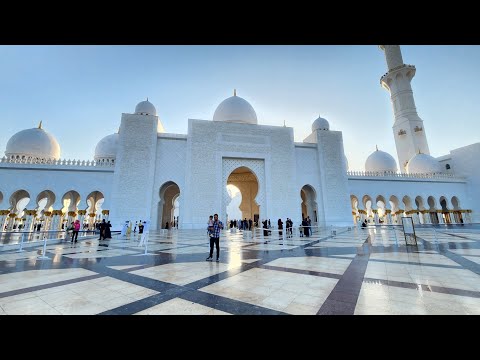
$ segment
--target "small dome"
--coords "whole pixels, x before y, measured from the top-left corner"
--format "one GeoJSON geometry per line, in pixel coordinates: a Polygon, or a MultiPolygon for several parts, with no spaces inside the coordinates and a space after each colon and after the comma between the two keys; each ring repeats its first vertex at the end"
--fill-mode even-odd
{"type": "Polygon", "coordinates": [[[314,132],[317,130],[329,130],[329,123],[325,118],[319,117],[313,122],[312,127],[312,132],[314,132]]]}
{"type": "Polygon", "coordinates": [[[103,138],[99,141],[95,149],[94,161],[105,159],[115,159],[116,157],[117,150],[119,138],[119,133],[114,133],[103,138]]]}
{"type": "Polygon", "coordinates": [[[407,164],[406,169],[409,174],[424,174],[441,173],[442,169],[440,163],[436,159],[429,155],[420,153],[415,155],[409,160],[407,164]]]}
{"type": "Polygon", "coordinates": [[[397,172],[397,165],[395,159],[389,154],[383,151],[378,150],[378,149],[372,153],[367,159],[365,163],[365,171],[370,172],[397,172]]]}
{"type": "Polygon", "coordinates": [[[253,124],[257,124],[257,117],[255,111],[249,102],[240,97],[236,96],[236,91],[233,96],[226,99],[220,103],[215,111],[213,118],[213,121],[233,122],[240,123],[253,124]]]}
{"type": "Polygon", "coordinates": [[[5,154],[9,158],[17,156],[21,158],[27,157],[42,159],[56,160],[60,158],[60,147],[54,136],[42,129],[41,122],[37,128],[33,128],[20,131],[12,136],[7,143],[5,154]]]}
{"type": "Polygon", "coordinates": [[[135,114],[144,115],[152,115],[157,116],[157,112],[156,109],[153,104],[148,101],[148,97],[147,100],[138,103],[135,109],[135,114]]]}

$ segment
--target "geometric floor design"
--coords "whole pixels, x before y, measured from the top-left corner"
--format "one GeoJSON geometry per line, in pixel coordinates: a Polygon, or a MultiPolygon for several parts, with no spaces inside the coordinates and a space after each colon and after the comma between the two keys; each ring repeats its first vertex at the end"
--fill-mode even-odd
{"type": "Polygon", "coordinates": [[[139,246],[138,234],[128,238],[117,236],[110,240],[99,241],[94,237],[80,239],[76,244],[60,239],[49,242],[43,255],[43,243],[24,244],[24,251],[18,253],[14,241],[0,249],[0,314],[39,314],[166,315],[170,314],[189,315],[322,315],[326,314],[359,315],[381,314],[402,315],[457,315],[480,314],[480,225],[416,228],[417,246],[406,246],[402,231],[389,227],[349,228],[337,229],[335,236],[325,229],[308,238],[295,236],[285,239],[259,237],[245,240],[240,232],[223,231],[220,240],[220,259],[219,263],[205,261],[209,251],[209,240],[204,230],[174,230],[164,234],[153,232],[149,234],[148,247],[139,246]]]}

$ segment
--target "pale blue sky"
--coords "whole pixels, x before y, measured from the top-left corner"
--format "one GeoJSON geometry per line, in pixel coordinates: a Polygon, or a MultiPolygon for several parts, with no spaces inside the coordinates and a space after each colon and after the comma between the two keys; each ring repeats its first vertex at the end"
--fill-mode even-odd
{"type": "MultiPolygon", "coordinates": [[[[3,157],[8,139],[18,131],[36,126],[43,119],[43,128],[55,136],[61,145],[61,158],[86,160],[93,159],[95,146],[101,138],[118,130],[122,113],[133,113],[137,103],[147,98],[154,104],[167,133],[187,134],[188,118],[211,120],[218,104],[237,90],[237,95],[249,101],[256,111],[259,124],[284,126],[294,127],[295,141],[301,141],[310,134],[312,122],[320,115],[329,121],[331,130],[342,130],[346,153],[351,170],[364,170],[364,162],[376,146],[392,154],[398,163],[392,131],[393,115],[388,92],[380,87],[379,78],[387,71],[383,52],[375,45],[349,46],[142,46],[0,46],[0,150],[3,157]]],[[[479,120],[480,46],[416,46],[402,46],[404,62],[416,66],[418,72],[412,83],[418,114],[423,119],[431,153],[435,157],[448,154],[449,150],[480,141],[479,120]]]]}

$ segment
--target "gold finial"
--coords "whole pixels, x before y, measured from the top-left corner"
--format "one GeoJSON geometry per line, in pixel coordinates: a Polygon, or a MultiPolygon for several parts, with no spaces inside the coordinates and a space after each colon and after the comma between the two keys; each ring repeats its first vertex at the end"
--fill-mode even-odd
{"type": "Polygon", "coordinates": [[[38,127],[38,129],[42,129],[42,121],[40,121],[38,127]]]}
{"type": "Polygon", "coordinates": [[[236,89],[234,89],[234,96],[238,96],[236,94],[236,89]]]}
{"type": "Polygon", "coordinates": [[[148,96],[147,99],[146,101],[148,101],[148,96]]]}
{"type": "Polygon", "coordinates": [[[376,151],[378,151],[378,145],[376,145],[376,151]]]}

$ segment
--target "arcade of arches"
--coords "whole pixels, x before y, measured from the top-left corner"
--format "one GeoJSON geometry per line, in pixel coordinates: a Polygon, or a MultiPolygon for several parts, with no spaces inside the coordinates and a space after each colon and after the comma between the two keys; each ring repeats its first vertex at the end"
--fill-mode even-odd
{"type": "MultiPolygon", "coordinates": [[[[94,229],[96,224],[104,219],[108,221],[109,210],[102,209],[102,205],[104,201],[104,195],[99,191],[94,191],[83,197],[78,192],[71,190],[59,195],[50,190],[41,191],[37,196],[33,196],[27,191],[22,189],[14,192],[8,199],[9,206],[5,209],[0,211],[0,226],[3,231],[12,231],[17,229],[21,229],[25,231],[35,231],[60,230],[66,228],[66,225],[78,219],[82,225],[82,229],[94,229]]],[[[4,196],[0,192],[0,203],[3,204],[4,196]]]]}
{"type": "Polygon", "coordinates": [[[354,195],[350,195],[354,224],[362,223],[365,219],[369,224],[401,224],[401,217],[407,216],[411,216],[415,224],[453,224],[472,223],[471,209],[462,209],[458,198],[454,196],[449,199],[443,195],[438,198],[429,195],[426,199],[420,196],[413,198],[406,195],[400,199],[394,195],[390,196],[388,199],[381,195],[374,198],[368,195],[361,197],[354,195]]]}

